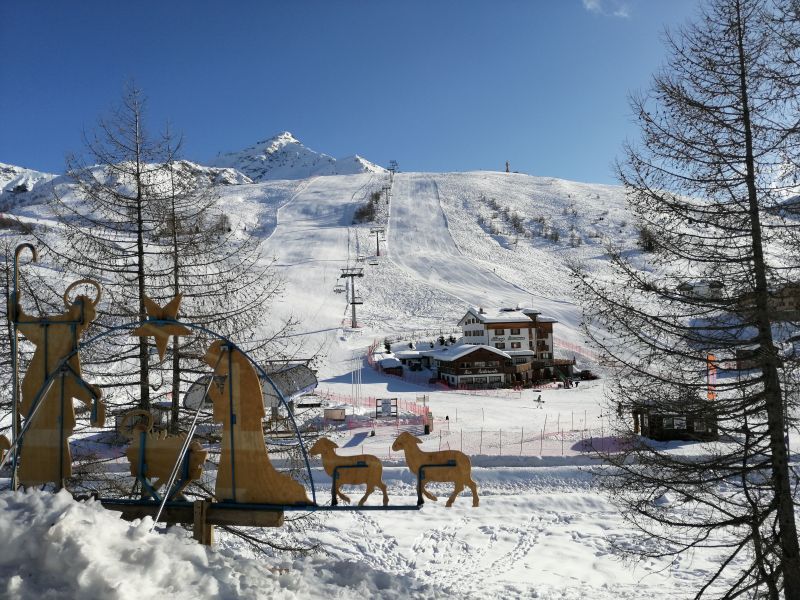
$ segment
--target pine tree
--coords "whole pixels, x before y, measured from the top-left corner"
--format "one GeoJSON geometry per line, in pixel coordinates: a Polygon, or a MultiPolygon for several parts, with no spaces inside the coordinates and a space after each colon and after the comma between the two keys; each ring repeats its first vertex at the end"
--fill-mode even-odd
{"type": "Polygon", "coordinates": [[[797,181],[800,65],[797,61],[797,23],[781,4],[767,0],[710,0],[695,22],[668,36],[669,61],[654,78],[650,92],[632,98],[632,106],[643,135],[640,145],[629,145],[619,171],[632,210],[647,235],[646,254],[611,252],[614,274],[604,278],[578,272],[585,297],[587,332],[606,353],[614,381],[609,397],[619,434],[632,436],[643,415],[678,415],[691,421],[716,420],[720,443],[695,447],[691,457],[634,439],[626,451],[607,457],[613,466],[600,479],[637,527],[668,542],[652,553],[662,556],[708,545],[726,555],[697,596],[722,589],[727,599],[737,596],[800,599],[800,566],[794,497],[799,475],[788,464],[787,430],[796,424],[798,363],[792,336],[796,328],[775,311],[775,292],[798,280],[798,219],[784,206],[797,181]],[[735,361],[745,351],[752,357],[754,370],[735,371],[735,361]],[[711,390],[706,379],[710,354],[720,378],[711,390]]]}

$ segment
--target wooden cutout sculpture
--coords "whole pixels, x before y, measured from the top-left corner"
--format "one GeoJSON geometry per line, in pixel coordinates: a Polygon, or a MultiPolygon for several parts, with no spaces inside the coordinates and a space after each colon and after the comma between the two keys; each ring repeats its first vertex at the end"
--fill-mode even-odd
{"type": "MultiPolygon", "coordinates": [[[[145,498],[151,495],[148,486],[155,492],[165,483],[167,483],[186,439],[186,434],[168,435],[164,432],[152,433],[153,417],[148,411],[137,409],[123,414],[119,428],[123,432],[130,426],[131,443],[126,453],[130,466],[130,474],[146,481],[147,485],[143,483],[143,494],[145,498]],[[139,417],[143,420],[133,421],[139,417]],[[153,482],[149,482],[153,478],[157,479],[153,482]]],[[[173,484],[173,489],[165,492],[172,497],[178,496],[188,484],[201,478],[203,466],[208,454],[197,441],[192,441],[187,451],[185,468],[178,471],[177,486],[173,484]]]]}
{"type": "MultiPolygon", "coordinates": [[[[191,331],[184,326],[177,323],[166,323],[158,324],[146,322],[133,331],[132,335],[143,337],[154,337],[160,360],[163,360],[168,342],[170,337],[190,335],[191,331]]],[[[163,308],[148,297],[144,296],[144,302],[148,317],[148,321],[152,320],[163,321],[177,321],[177,314],[183,294],[178,294],[163,308]]]]}
{"type": "Polygon", "coordinates": [[[436,501],[437,497],[427,491],[425,485],[427,481],[444,482],[454,482],[455,488],[445,506],[451,507],[459,493],[467,486],[471,489],[473,500],[473,507],[479,506],[479,501],[476,484],[471,478],[471,461],[464,453],[454,450],[447,450],[432,452],[424,452],[419,449],[418,445],[422,443],[420,439],[407,432],[403,432],[397,437],[392,446],[393,451],[403,450],[407,464],[412,473],[419,476],[419,469],[423,467],[423,476],[421,480],[421,492],[431,500],[436,501]],[[447,465],[445,466],[431,466],[433,465],[447,465]]]}
{"type": "Polygon", "coordinates": [[[5,435],[0,435],[0,462],[2,462],[4,458],[7,451],[10,450],[11,446],[9,439],[5,435]]]}
{"type": "Polygon", "coordinates": [[[21,412],[27,419],[50,377],[54,375],[53,384],[42,398],[38,400],[41,405],[37,408],[20,447],[19,482],[25,486],[39,485],[52,482],[61,488],[64,479],[71,477],[71,457],[68,440],[76,424],[73,399],[78,399],[88,406],[95,401],[96,416],[90,424],[97,427],[103,426],[105,418],[105,406],[100,402],[101,390],[82,379],[79,355],[75,352],[82,334],[96,317],[95,307],[101,296],[101,288],[97,282],[87,279],[74,282],[66,289],[63,298],[67,310],[63,314],[38,318],[25,313],[18,302],[13,309],[13,316],[21,333],[37,347],[22,382],[21,412]],[[72,301],[68,300],[71,290],[82,283],[92,286],[98,291],[94,301],[85,295],[79,295],[72,301]],[[60,370],[63,360],[71,355],[60,370]]]}
{"type": "Polygon", "coordinates": [[[336,480],[334,484],[335,494],[344,501],[349,503],[351,499],[340,491],[340,485],[345,484],[356,485],[367,484],[366,492],[357,505],[362,506],[377,486],[383,493],[383,505],[387,506],[389,501],[386,487],[382,480],[382,465],[377,457],[370,455],[339,456],[334,452],[338,445],[326,438],[319,438],[308,452],[310,456],[321,455],[324,471],[333,478],[335,468],[339,467],[336,471],[336,480]]]}
{"type": "Polygon", "coordinates": [[[212,368],[216,367],[213,376],[222,378],[223,385],[211,385],[209,392],[213,405],[214,421],[223,423],[221,454],[216,482],[215,493],[217,501],[275,504],[311,504],[302,485],[288,475],[278,472],[271,464],[264,439],[262,420],[265,415],[261,385],[254,367],[242,352],[218,340],[211,344],[204,359],[212,368]]]}

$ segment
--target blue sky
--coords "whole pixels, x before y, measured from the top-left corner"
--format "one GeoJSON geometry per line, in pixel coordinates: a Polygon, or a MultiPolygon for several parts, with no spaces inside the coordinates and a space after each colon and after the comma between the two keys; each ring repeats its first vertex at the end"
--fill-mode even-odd
{"type": "Polygon", "coordinates": [[[382,165],[395,158],[403,171],[501,170],[506,160],[519,172],[593,182],[614,182],[611,165],[625,139],[637,137],[627,102],[628,91],[644,88],[665,57],[661,37],[664,27],[682,24],[695,13],[699,0],[427,0],[163,1],[139,0],[135,2],[1,0],[0,9],[0,162],[61,173],[66,153],[81,150],[81,130],[90,128],[118,100],[126,81],[133,78],[149,97],[149,128],[156,133],[168,119],[185,137],[184,155],[191,160],[208,161],[219,152],[240,149],[286,129],[310,148],[338,157],[357,153],[382,165]]]}

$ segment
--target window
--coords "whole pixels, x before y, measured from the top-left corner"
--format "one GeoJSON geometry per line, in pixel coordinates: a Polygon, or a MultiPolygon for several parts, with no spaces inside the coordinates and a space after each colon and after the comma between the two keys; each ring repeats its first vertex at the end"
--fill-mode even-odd
{"type": "Polygon", "coordinates": [[[642,418],[642,426],[645,428],[647,428],[649,424],[648,416],[647,415],[643,415],[642,418]]]}
{"type": "Polygon", "coordinates": [[[505,349],[506,346],[504,342],[500,342],[502,343],[496,343],[495,346],[498,349],[505,349]]]}
{"type": "Polygon", "coordinates": [[[694,431],[699,433],[702,432],[706,432],[707,429],[706,424],[703,420],[695,420],[694,423],[694,431]]]}
{"type": "Polygon", "coordinates": [[[486,363],[483,361],[475,361],[473,364],[473,366],[477,368],[484,367],[486,366],[486,363]]]}
{"type": "Polygon", "coordinates": [[[664,417],[663,420],[663,428],[666,429],[674,429],[673,421],[673,417],[664,417]]]}
{"type": "Polygon", "coordinates": [[[487,361],[486,364],[486,366],[491,367],[496,367],[500,364],[499,363],[498,361],[487,361]]]}
{"type": "Polygon", "coordinates": [[[473,382],[473,378],[471,377],[462,377],[461,380],[462,383],[470,384],[473,382]]]}
{"type": "Polygon", "coordinates": [[[534,348],[534,344],[533,341],[529,341],[529,349],[533,350],[532,349],[534,348]]]}
{"type": "Polygon", "coordinates": [[[496,335],[500,336],[505,335],[505,330],[503,329],[499,329],[495,330],[495,335],[496,335]]]}
{"type": "Polygon", "coordinates": [[[470,367],[470,363],[465,362],[461,362],[460,364],[460,368],[465,369],[471,368],[470,367]]]}
{"type": "Polygon", "coordinates": [[[521,342],[511,342],[511,348],[514,349],[520,349],[521,347],[521,342]]]}
{"type": "Polygon", "coordinates": [[[674,417],[673,421],[674,427],[674,429],[679,430],[686,430],[686,417],[674,417]]]}
{"type": "Polygon", "coordinates": [[[481,383],[487,383],[487,378],[485,377],[475,377],[474,379],[474,383],[478,384],[481,383]]]}
{"type": "Polygon", "coordinates": [[[517,329],[513,328],[511,330],[511,335],[520,335],[520,329],[516,328],[517,329]]]}
{"type": "Polygon", "coordinates": [[[487,378],[490,383],[502,382],[502,377],[498,376],[491,376],[487,378]]]}

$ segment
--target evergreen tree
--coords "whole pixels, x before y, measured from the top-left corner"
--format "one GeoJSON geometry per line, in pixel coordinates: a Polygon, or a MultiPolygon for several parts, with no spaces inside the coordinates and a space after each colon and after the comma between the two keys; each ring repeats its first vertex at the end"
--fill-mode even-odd
{"type": "Polygon", "coordinates": [[[654,77],[650,92],[633,97],[632,106],[642,132],[641,144],[626,146],[626,158],[618,169],[632,209],[648,236],[641,255],[611,251],[614,275],[600,278],[578,271],[586,303],[587,332],[605,352],[614,377],[610,400],[619,433],[632,436],[643,415],[679,415],[676,425],[716,419],[720,442],[694,448],[692,456],[666,451],[654,444],[634,440],[625,452],[607,457],[614,467],[603,473],[602,481],[637,528],[669,543],[652,552],[661,556],[706,546],[726,554],[697,597],[722,588],[727,599],[737,596],[800,599],[800,563],[795,508],[798,472],[789,465],[787,430],[796,424],[798,368],[793,334],[797,326],[775,310],[775,292],[798,280],[798,218],[784,204],[797,182],[800,65],[797,61],[797,22],[786,6],[769,0],[709,0],[695,22],[666,37],[670,56],[666,67],[654,77]],[[753,370],[734,371],[735,359],[747,351],[752,358],[753,370]],[[720,380],[708,389],[709,354],[720,380]]]}

